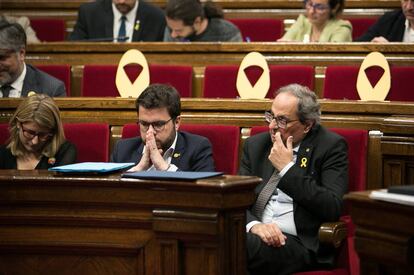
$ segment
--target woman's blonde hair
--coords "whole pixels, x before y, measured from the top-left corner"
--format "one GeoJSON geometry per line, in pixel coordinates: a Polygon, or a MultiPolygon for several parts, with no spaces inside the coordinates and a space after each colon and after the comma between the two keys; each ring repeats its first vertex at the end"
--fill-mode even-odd
{"type": "Polygon", "coordinates": [[[60,115],[59,109],[53,100],[53,99],[46,95],[42,94],[35,94],[24,99],[18,107],[11,119],[9,123],[10,139],[7,147],[10,148],[12,154],[19,157],[25,155],[27,152],[19,137],[19,123],[35,122],[42,128],[48,129],[53,135],[48,141],[42,149],[41,154],[47,157],[54,157],[59,148],[65,141],[65,137],[60,115]]]}

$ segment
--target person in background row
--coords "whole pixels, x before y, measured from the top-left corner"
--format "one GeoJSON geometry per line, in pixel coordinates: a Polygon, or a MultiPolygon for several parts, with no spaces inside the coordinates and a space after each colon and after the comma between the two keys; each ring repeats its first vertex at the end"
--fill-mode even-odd
{"type": "Polygon", "coordinates": [[[85,3],[80,6],[77,21],[70,36],[70,40],[110,41],[119,42],[144,41],[162,41],[165,24],[164,14],[162,10],[142,0],[98,0],[94,2],[85,3]]]}
{"type": "Polygon", "coordinates": [[[27,43],[29,44],[36,43],[40,43],[40,41],[36,35],[36,33],[30,25],[30,21],[29,18],[23,16],[21,17],[16,17],[4,15],[0,15],[0,21],[6,21],[10,23],[17,23],[21,25],[25,31],[27,39],[27,43]]]}
{"type": "Polygon", "coordinates": [[[339,15],[342,13],[344,6],[344,0],[305,0],[306,17],[300,14],[296,21],[289,29],[283,37],[277,40],[281,42],[288,42],[292,41],[301,42],[352,42],[352,26],[350,21],[338,19],[339,15]]]}
{"type": "Polygon", "coordinates": [[[66,91],[64,83],[50,75],[41,71],[30,65],[25,63],[26,45],[26,35],[22,26],[16,23],[10,23],[6,21],[0,21],[0,97],[25,97],[32,91],[36,93],[44,93],[52,97],[66,96],[66,91]]]}
{"type": "Polygon", "coordinates": [[[343,138],[320,125],[320,107],[315,94],[306,87],[296,84],[292,84],[279,89],[273,101],[270,111],[265,112],[265,119],[269,126],[269,131],[249,137],[244,145],[239,174],[260,177],[264,180],[256,189],[256,201],[246,214],[247,248],[247,263],[250,274],[290,274],[300,271],[313,269],[320,264],[333,264],[335,252],[320,245],[318,235],[320,225],[325,222],[338,221],[342,209],[343,197],[348,187],[348,156],[347,143],[343,138]]]}
{"type": "Polygon", "coordinates": [[[223,14],[220,8],[210,1],[202,3],[198,0],[168,0],[166,8],[166,16],[167,26],[165,29],[164,40],[169,42],[173,41],[204,42],[214,41],[231,42],[242,42],[242,37],[240,31],[235,25],[223,18],[223,14]]]}
{"type": "Polygon", "coordinates": [[[382,43],[389,42],[414,42],[414,0],[401,0],[401,9],[394,11],[388,12],[381,16],[376,23],[372,26],[361,36],[356,39],[356,41],[361,42],[367,41],[374,42],[382,43]]]}
{"type": "Polygon", "coordinates": [[[64,132],[60,116],[59,110],[53,99],[46,95],[42,94],[36,94],[26,98],[21,102],[9,123],[9,130],[10,136],[6,145],[0,145],[0,169],[15,169],[22,170],[45,169],[56,166],[71,164],[76,161],[77,153],[76,147],[65,139],[64,132]]]}
{"type": "Polygon", "coordinates": [[[207,138],[185,132],[178,131],[181,121],[180,113],[181,109],[180,97],[178,93],[172,86],[161,84],[154,84],[147,87],[137,99],[136,104],[140,137],[136,137],[127,139],[122,139],[116,144],[111,158],[113,162],[133,162],[137,165],[128,171],[158,170],[165,171],[202,171],[211,172],[215,171],[214,161],[212,155],[212,147],[210,142],[207,138]]]}

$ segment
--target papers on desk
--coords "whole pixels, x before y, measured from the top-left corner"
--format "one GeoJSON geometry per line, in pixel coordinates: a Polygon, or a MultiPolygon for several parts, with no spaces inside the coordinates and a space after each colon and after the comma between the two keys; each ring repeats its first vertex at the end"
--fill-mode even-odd
{"type": "Polygon", "coordinates": [[[59,166],[47,169],[50,171],[53,171],[63,173],[107,173],[114,172],[125,169],[129,168],[135,165],[134,163],[120,163],[100,162],[83,162],[74,164],[59,166]]]}
{"type": "Polygon", "coordinates": [[[392,193],[388,192],[385,188],[381,190],[377,191],[372,191],[369,196],[372,199],[380,200],[390,202],[401,204],[405,205],[414,206],[414,196],[412,195],[407,195],[392,193]]]}
{"type": "Polygon", "coordinates": [[[222,175],[224,172],[196,172],[178,171],[174,172],[164,171],[141,171],[139,172],[127,172],[121,175],[124,178],[147,179],[161,179],[168,180],[172,179],[181,180],[195,180],[213,177],[222,175]]]}

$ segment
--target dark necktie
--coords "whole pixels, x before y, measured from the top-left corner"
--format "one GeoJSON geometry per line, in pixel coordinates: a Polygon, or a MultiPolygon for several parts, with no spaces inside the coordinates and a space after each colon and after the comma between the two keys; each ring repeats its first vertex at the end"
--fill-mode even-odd
{"type": "Polygon", "coordinates": [[[9,93],[12,88],[11,85],[7,84],[6,84],[4,85],[0,88],[1,92],[2,90],[3,98],[9,97],[9,93]]]}
{"type": "Polygon", "coordinates": [[[279,172],[276,169],[274,172],[267,183],[263,188],[259,194],[255,203],[255,204],[252,209],[254,215],[260,219],[261,220],[265,207],[270,198],[275,191],[278,184],[280,180],[279,172]]]}
{"type": "Polygon", "coordinates": [[[126,40],[126,25],[125,20],[126,22],[126,16],[122,16],[121,19],[121,23],[118,34],[118,38],[117,41],[120,42],[125,42],[126,40]]]}

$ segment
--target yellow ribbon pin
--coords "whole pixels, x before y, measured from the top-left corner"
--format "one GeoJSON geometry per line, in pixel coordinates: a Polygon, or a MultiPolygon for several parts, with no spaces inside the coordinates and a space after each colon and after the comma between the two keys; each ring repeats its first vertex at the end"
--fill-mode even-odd
{"type": "Polygon", "coordinates": [[[301,159],[301,163],[300,167],[302,167],[306,168],[307,166],[307,161],[308,161],[306,157],[304,157],[301,159]]]}
{"type": "Polygon", "coordinates": [[[180,155],[180,153],[174,153],[173,157],[176,158],[178,158],[180,155]]]}

